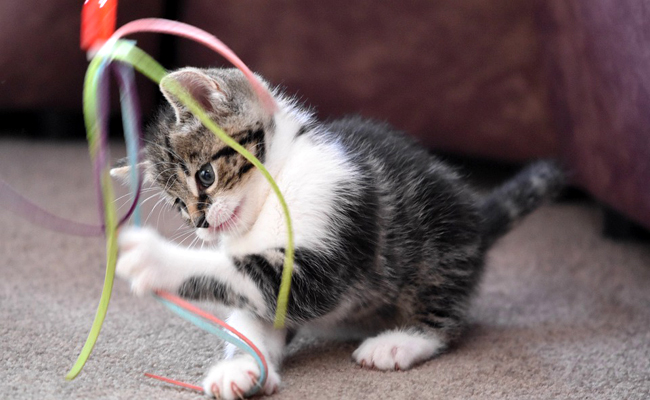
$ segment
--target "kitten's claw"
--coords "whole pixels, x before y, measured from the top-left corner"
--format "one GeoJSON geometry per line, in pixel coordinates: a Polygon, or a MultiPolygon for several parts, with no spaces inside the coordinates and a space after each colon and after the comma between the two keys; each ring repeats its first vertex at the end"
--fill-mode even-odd
{"type": "Polygon", "coordinates": [[[255,385],[257,382],[258,377],[252,371],[248,371],[248,373],[251,378],[252,385],[255,385]]]}
{"type": "Polygon", "coordinates": [[[244,398],[242,390],[237,386],[235,382],[232,382],[231,385],[231,389],[234,394],[236,394],[236,395],[238,399],[242,399],[244,398]]]}
{"type": "Polygon", "coordinates": [[[211,387],[211,392],[215,399],[221,399],[219,388],[217,384],[212,384],[211,387]]]}
{"type": "MultiPolygon", "coordinates": [[[[257,383],[260,371],[259,367],[252,357],[248,356],[243,356],[232,359],[221,361],[212,368],[205,379],[203,386],[206,394],[219,398],[217,394],[223,399],[231,400],[244,398],[247,392],[249,392],[257,383]]],[[[277,391],[279,386],[280,380],[279,376],[270,365],[268,375],[264,386],[261,391],[262,394],[270,395],[277,391]]]]}

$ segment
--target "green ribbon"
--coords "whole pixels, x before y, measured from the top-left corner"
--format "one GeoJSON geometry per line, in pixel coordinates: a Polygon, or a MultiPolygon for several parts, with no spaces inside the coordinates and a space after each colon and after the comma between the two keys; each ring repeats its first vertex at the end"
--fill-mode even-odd
{"type": "MultiPolygon", "coordinates": [[[[104,168],[100,176],[100,184],[103,189],[102,193],[104,209],[105,234],[107,238],[107,259],[104,283],[100,300],[90,332],[77,360],[66,376],[66,380],[72,380],[80,373],[91,353],[97,340],[106,315],[111,295],[114,280],[118,249],[117,242],[117,212],[114,202],[114,193],[109,170],[104,168]]],[[[90,154],[93,165],[96,165],[96,159],[101,145],[97,117],[98,104],[97,99],[98,74],[102,60],[96,57],[90,65],[85,76],[83,97],[84,103],[83,108],[90,154]]]]}
{"type": "MultiPolygon", "coordinates": [[[[292,223],[286,202],[277,184],[262,163],[253,155],[233,139],[209,118],[206,112],[178,82],[168,78],[163,84],[164,88],[176,97],[209,129],[221,140],[251,162],[267,180],[278,199],[284,213],[288,237],[281,283],[278,296],[274,326],[281,329],[285,324],[294,260],[294,243],[292,223]]],[[[129,41],[118,40],[110,45],[105,46],[91,62],[87,71],[84,84],[84,104],[83,108],[91,159],[95,160],[100,145],[98,129],[97,74],[104,59],[118,60],[130,64],[158,85],[168,72],[150,56],[129,41]]],[[[96,342],[107,311],[113,285],[117,255],[117,222],[112,183],[108,169],[104,168],[101,175],[101,185],[103,194],[107,243],[107,264],[103,289],[98,308],[89,335],[75,364],[66,376],[67,381],[74,379],[84,366],[96,342]]]]}

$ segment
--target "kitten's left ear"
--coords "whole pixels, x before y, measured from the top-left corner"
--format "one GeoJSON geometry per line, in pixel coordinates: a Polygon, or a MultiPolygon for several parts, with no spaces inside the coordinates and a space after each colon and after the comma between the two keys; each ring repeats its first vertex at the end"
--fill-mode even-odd
{"type": "MultiPolygon", "coordinates": [[[[129,180],[131,176],[131,167],[128,158],[122,158],[116,162],[115,166],[110,170],[110,175],[115,178],[117,178],[125,182],[129,180]]],[[[149,167],[150,165],[149,161],[143,161],[137,164],[138,169],[143,175],[143,179],[146,183],[150,181],[149,167]]]]}
{"type": "Polygon", "coordinates": [[[211,112],[217,111],[218,105],[224,98],[223,92],[218,84],[214,79],[198,69],[194,68],[185,68],[171,73],[162,79],[160,83],[160,90],[174,109],[176,114],[177,122],[180,122],[182,115],[188,112],[187,108],[168,90],[170,79],[180,84],[206,111],[211,112]]]}

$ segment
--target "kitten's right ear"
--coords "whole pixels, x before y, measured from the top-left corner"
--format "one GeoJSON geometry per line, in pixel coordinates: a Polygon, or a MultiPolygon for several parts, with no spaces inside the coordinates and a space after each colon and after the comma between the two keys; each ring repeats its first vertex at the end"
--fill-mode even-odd
{"type": "Polygon", "coordinates": [[[211,112],[217,111],[219,103],[223,100],[224,93],[216,81],[202,71],[196,68],[184,68],[171,73],[163,78],[160,83],[160,90],[174,109],[178,123],[183,115],[189,112],[185,106],[168,90],[170,81],[174,81],[181,85],[206,111],[211,112]]]}
{"type": "MultiPolygon", "coordinates": [[[[131,167],[128,158],[123,158],[118,160],[114,166],[110,171],[110,175],[115,178],[119,179],[125,182],[129,181],[131,174],[131,167]]],[[[144,181],[146,182],[150,181],[150,177],[148,172],[150,163],[148,161],[144,161],[137,164],[138,169],[143,175],[144,181]]]]}

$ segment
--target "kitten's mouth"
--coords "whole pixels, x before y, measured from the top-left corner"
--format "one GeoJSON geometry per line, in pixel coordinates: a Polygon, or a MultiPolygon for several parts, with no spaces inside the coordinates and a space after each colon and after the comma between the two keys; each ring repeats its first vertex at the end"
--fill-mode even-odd
{"type": "Polygon", "coordinates": [[[217,225],[209,224],[211,225],[207,228],[209,233],[219,233],[230,230],[235,227],[239,219],[240,205],[238,205],[233,211],[231,215],[224,221],[217,225]]]}

